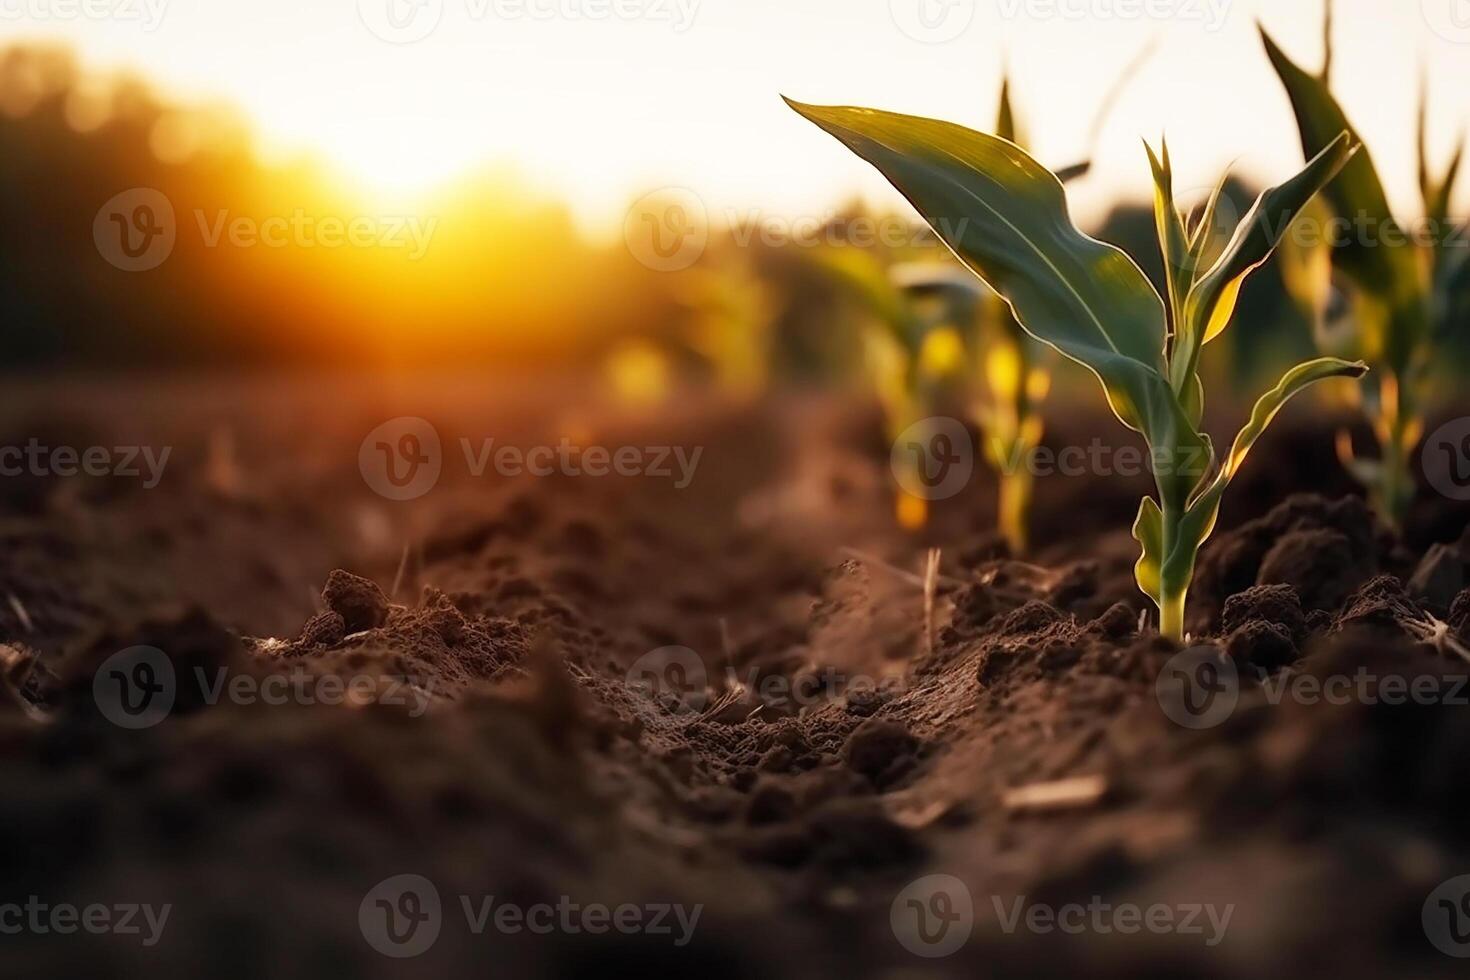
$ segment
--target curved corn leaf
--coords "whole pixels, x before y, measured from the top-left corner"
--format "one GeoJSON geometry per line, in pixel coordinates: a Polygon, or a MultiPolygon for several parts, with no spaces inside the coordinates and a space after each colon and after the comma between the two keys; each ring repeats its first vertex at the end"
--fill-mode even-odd
{"type": "MultiPolygon", "coordinates": [[[[1174,199],[1172,173],[1167,141],[1161,141],[1162,160],[1145,141],[1154,183],[1154,206],[1157,231],[1163,260],[1171,314],[1184,309],[1184,301],[1192,281],[1192,272],[1188,240],[1183,221],[1174,199]]],[[[1170,322],[1171,332],[1177,335],[1181,325],[1170,322]]]]}
{"type": "Polygon", "coordinates": [[[1228,168],[1217,183],[1206,204],[1195,219],[1193,226],[1189,231],[1189,250],[1193,268],[1207,268],[1218,258],[1211,246],[1213,240],[1219,205],[1231,175],[1228,168]]]}
{"type": "Polygon", "coordinates": [[[1248,422],[1239,433],[1226,461],[1210,484],[1196,496],[1166,542],[1161,512],[1151,499],[1145,499],[1134,526],[1134,536],[1143,547],[1143,554],[1135,567],[1135,576],[1144,592],[1164,581],[1187,583],[1192,580],[1198,551],[1214,530],[1223,494],[1251,449],[1269,424],[1292,397],[1313,383],[1333,377],[1361,377],[1367,370],[1366,365],[1332,358],[1320,358],[1300,365],[1288,372],[1278,385],[1259,399],[1248,422]]]}
{"type": "Polygon", "coordinates": [[[1060,182],[1014,143],[945,122],[863,108],[812,106],[788,101],[791,106],[880,170],[924,217],[962,262],[1004,297],[1028,333],[1092,370],[1101,379],[1115,413],[1129,426],[1143,432],[1152,445],[1177,445],[1188,441],[1187,424],[1163,378],[1164,310],[1162,301],[1135,263],[1122,251],[1084,235],[1071,222],[1060,182]]]}
{"type": "Polygon", "coordinates": [[[1182,390],[1183,382],[1194,372],[1201,347],[1219,335],[1229,325],[1243,281],[1269,258],[1298,214],[1343,168],[1357,150],[1347,132],[1341,132],[1294,177],[1263,192],[1239,224],[1227,247],[1212,267],[1202,274],[1189,293],[1185,306],[1184,324],[1173,361],[1175,388],[1182,390]]]}
{"type": "Polygon", "coordinates": [[[1198,507],[1217,507],[1220,496],[1239,470],[1250,451],[1271,422],[1291,398],[1314,383],[1336,377],[1360,378],[1368,372],[1368,366],[1360,361],[1352,362],[1336,358],[1324,357],[1305,362],[1288,371],[1277,385],[1258,399],[1247,423],[1238,434],[1214,481],[1191,505],[1191,512],[1198,507]]]}
{"type": "Polygon", "coordinates": [[[1163,522],[1162,513],[1156,501],[1152,497],[1144,496],[1132,529],[1132,536],[1140,543],[1141,553],[1135,565],[1135,579],[1141,591],[1157,604],[1161,603],[1161,571],[1164,559],[1163,522]]]}
{"type": "MultiPolygon", "coordinates": [[[[1399,374],[1407,371],[1428,328],[1427,304],[1413,247],[1384,245],[1391,236],[1407,242],[1394,220],[1370,153],[1364,150],[1348,163],[1323,192],[1338,216],[1354,224],[1366,223],[1373,235],[1352,235],[1334,247],[1334,263],[1366,292],[1373,294],[1390,313],[1384,328],[1387,335],[1367,346],[1382,349],[1390,366],[1399,374]]],[[[1346,130],[1356,142],[1362,142],[1323,80],[1297,67],[1262,29],[1261,34],[1266,51],[1292,103],[1305,156],[1317,154],[1346,130]]]]}

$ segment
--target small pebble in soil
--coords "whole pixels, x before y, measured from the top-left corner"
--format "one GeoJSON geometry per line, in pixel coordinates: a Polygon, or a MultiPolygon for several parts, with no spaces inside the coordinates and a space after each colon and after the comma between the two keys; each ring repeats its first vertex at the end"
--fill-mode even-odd
{"type": "Polygon", "coordinates": [[[1269,672],[1297,661],[1298,649],[1290,631],[1282,624],[1262,619],[1256,619],[1243,624],[1231,633],[1226,645],[1227,655],[1239,666],[1253,666],[1269,672]]]}
{"type": "Polygon", "coordinates": [[[1307,634],[1307,623],[1299,595],[1292,586],[1278,584],[1256,586],[1226,599],[1222,615],[1223,632],[1231,635],[1254,620],[1260,620],[1283,627],[1294,641],[1300,641],[1307,634]]]}
{"type": "Polygon", "coordinates": [[[322,596],[324,602],[328,609],[342,615],[348,635],[380,627],[387,619],[389,603],[381,589],[370,580],[337,568],[329,574],[322,596]]]}
{"type": "Polygon", "coordinates": [[[883,719],[869,718],[854,730],[843,747],[842,756],[848,767],[882,785],[896,777],[895,769],[911,760],[919,745],[919,741],[900,724],[883,719]]]}
{"type": "Polygon", "coordinates": [[[340,642],[346,634],[346,627],[344,617],[336,611],[326,610],[311,617],[302,628],[299,642],[304,646],[314,647],[319,646],[332,646],[340,642]]]}

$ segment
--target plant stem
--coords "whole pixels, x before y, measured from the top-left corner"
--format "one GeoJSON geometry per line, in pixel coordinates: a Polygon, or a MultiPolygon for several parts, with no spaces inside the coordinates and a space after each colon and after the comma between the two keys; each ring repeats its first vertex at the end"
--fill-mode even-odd
{"type": "Polygon", "coordinates": [[[998,524],[1013,557],[1020,557],[1028,551],[1028,528],[1032,489],[1030,471],[1020,470],[1014,471],[1002,470],[999,477],[998,502],[998,524]]]}
{"type": "Polygon", "coordinates": [[[1184,612],[1187,592],[1182,590],[1176,593],[1165,592],[1162,597],[1160,612],[1160,634],[1166,637],[1182,643],[1184,632],[1184,612]]]}
{"type": "Polygon", "coordinates": [[[1188,575],[1180,573],[1174,566],[1173,558],[1179,546],[1184,515],[1179,508],[1166,504],[1162,509],[1162,522],[1164,554],[1160,570],[1159,602],[1161,635],[1182,643],[1184,635],[1184,618],[1187,594],[1190,583],[1188,575]]]}

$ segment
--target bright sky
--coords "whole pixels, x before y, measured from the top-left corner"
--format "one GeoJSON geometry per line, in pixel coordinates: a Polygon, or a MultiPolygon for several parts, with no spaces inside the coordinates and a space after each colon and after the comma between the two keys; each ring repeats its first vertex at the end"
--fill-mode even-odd
{"type": "MultiPolygon", "coordinates": [[[[666,184],[694,188],[715,217],[757,208],[787,216],[816,216],[858,188],[881,201],[896,200],[879,177],[780,102],[779,92],[805,101],[864,104],[990,126],[1003,60],[1009,64],[1039,158],[1058,167],[1080,156],[1095,108],[1117,72],[1153,37],[1161,48],[1120,101],[1097,154],[1095,174],[1070,192],[1082,217],[1093,216],[1118,193],[1144,197],[1149,173],[1138,140],[1168,131],[1179,186],[1209,185],[1232,159],[1252,178],[1283,177],[1301,161],[1288,104],[1260,48],[1253,23],[1260,17],[1294,58],[1315,70],[1321,56],[1318,0],[0,0],[0,41],[44,37],[71,40],[91,65],[134,67],[183,99],[223,97],[242,105],[277,151],[313,150],[384,189],[418,189],[486,162],[509,163],[539,186],[571,200],[590,227],[618,222],[632,197],[666,184]],[[418,40],[394,45],[376,35],[381,34],[418,40]]],[[[1434,97],[1433,147],[1443,161],[1470,115],[1470,0],[1339,0],[1334,86],[1373,149],[1400,212],[1416,214],[1413,137],[1418,57],[1427,61],[1434,97]]]]}

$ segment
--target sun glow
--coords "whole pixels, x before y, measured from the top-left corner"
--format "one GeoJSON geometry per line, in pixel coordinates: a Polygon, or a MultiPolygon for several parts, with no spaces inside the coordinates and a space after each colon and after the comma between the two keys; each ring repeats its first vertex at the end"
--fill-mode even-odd
{"type": "MultiPolygon", "coordinates": [[[[1264,179],[1300,161],[1290,111],[1264,63],[1255,29],[1257,17],[1309,65],[1319,51],[1320,4],[1235,0],[1218,30],[1184,20],[1067,19],[1001,15],[1003,5],[975,4],[974,22],[963,35],[940,45],[905,36],[886,2],[855,4],[849,0],[629,0],[648,17],[596,19],[575,2],[498,4],[482,0],[208,0],[157,0],[157,23],[87,19],[5,22],[11,40],[60,40],[76,46],[86,65],[127,68],[159,83],[170,98],[238,105],[273,156],[311,154],[382,193],[419,192],[487,164],[511,165],[571,204],[580,221],[617,221],[630,201],[659,186],[690,187],[717,218],[747,208],[804,217],[841,204],[855,191],[893,202],[886,184],[855,162],[844,166],[819,134],[807,133],[778,100],[780,91],[815,102],[846,100],[986,126],[1007,60],[1040,159],[1061,166],[1083,153],[1095,109],[1094,82],[1049,66],[1087,63],[1104,76],[1121,69],[1149,39],[1162,40],[1159,52],[1120,99],[1096,149],[1092,176],[1068,191],[1081,215],[1097,217],[1121,194],[1143,199],[1149,190],[1138,172],[1138,137],[1167,129],[1172,142],[1197,154],[1179,161],[1182,180],[1210,186],[1221,168],[1239,157],[1243,176],[1264,179]],[[387,40],[375,18],[392,1],[396,24],[431,16],[425,36],[387,40]],[[1189,87],[1164,83],[1179,76],[1202,79],[1189,87]],[[1253,133],[1249,148],[1228,134],[1253,133]],[[523,7],[537,16],[496,13],[523,7]]],[[[1430,142],[1436,159],[1446,158],[1463,123],[1463,101],[1452,96],[1470,83],[1470,58],[1426,22],[1417,3],[1340,0],[1339,61],[1381,65],[1379,73],[1340,73],[1341,96],[1369,142],[1410,144],[1418,58],[1424,58],[1433,92],[1430,142]]],[[[1377,159],[1398,207],[1411,214],[1416,197],[1412,154],[1402,150],[1377,159]]],[[[79,127],[96,126],[96,107],[81,97],[71,113],[79,127]]]]}

